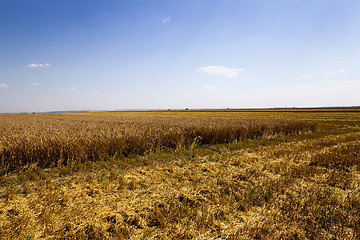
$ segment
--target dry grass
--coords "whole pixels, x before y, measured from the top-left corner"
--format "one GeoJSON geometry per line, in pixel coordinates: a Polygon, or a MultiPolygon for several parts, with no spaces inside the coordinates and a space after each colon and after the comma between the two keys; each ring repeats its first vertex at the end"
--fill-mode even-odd
{"type": "Polygon", "coordinates": [[[191,144],[212,144],[239,141],[246,139],[303,133],[314,131],[315,127],[314,123],[310,122],[291,120],[253,120],[206,118],[151,118],[96,116],[69,116],[47,115],[0,115],[0,171],[4,173],[15,170],[35,164],[40,167],[45,167],[74,164],[90,160],[106,159],[116,157],[143,154],[147,152],[168,148],[174,149],[191,146],[191,144]]]}
{"type": "MultiPolygon", "coordinates": [[[[15,239],[358,239],[360,235],[360,185],[359,162],[360,116],[356,117],[351,113],[344,113],[342,118],[330,114],[320,123],[317,133],[298,135],[281,135],[270,138],[247,138],[242,141],[200,145],[189,143],[189,147],[168,148],[138,156],[131,156],[119,158],[107,158],[71,165],[48,168],[30,168],[22,172],[4,175],[2,181],[3,186],[0,202],[0,239],[15,239]]],[[[278,113],[277,118],[282,118],[288,114],[278,113]]],[[[299,118],[306,119],[304,113],[300,113],[299,118]]],[[[248,118],[254,117],[250,111],[248,118]]],[[[158,120],[167,122],[162,117],[158,120]]]]}

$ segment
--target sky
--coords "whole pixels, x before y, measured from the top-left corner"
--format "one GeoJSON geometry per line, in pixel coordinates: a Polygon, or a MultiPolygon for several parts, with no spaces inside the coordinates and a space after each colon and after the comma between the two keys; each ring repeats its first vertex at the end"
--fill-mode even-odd
{"type": "Polygon", "coordinates": [[[223,108],[298,107],[334,106],[360,106],[360,1],[354,0],[149,0],[0,0],[0,112],[35,112],[81,110],[223,108]]]}

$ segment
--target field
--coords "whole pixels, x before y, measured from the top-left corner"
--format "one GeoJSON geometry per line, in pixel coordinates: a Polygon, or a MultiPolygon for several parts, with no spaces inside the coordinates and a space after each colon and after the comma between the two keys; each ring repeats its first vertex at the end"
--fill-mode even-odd
{"type": "Polygon", "coordinates": [[[360,108],[323,108],[319,109],[282,109],[187,111],[111,112],[54,114],[20,114],[0,115],[0,157],[1,161],[0,214],[0,239],[15,239],[359,239],[360,233],[360,108]]]}

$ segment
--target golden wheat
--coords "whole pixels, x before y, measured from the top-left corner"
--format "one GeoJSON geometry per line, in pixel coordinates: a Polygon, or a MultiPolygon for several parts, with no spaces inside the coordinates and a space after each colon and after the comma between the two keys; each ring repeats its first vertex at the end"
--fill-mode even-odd
{"type": "Polygon", "coordinates": [[[16,115],[0,115],[0,149],[1,169],[3,173],[34,164],[44,167],[72,164],[92,160],[141,154],[165,148],[181,148],[194,143],[201,144],[211,144],[238,141],[244,139],[252,139],[265,136],[270,137],[282,134],[286,135],[312,131],[316,128],[313,122],[290,120],[251,120],[208,118],[150,118],[98,116],[70,116],[48,115],[29,115],[20,114],[16,115]]]}
{"type": "MultiPolygon", "coordinates": [[[[12,116],[8,118],[12,123],[3,127],[23,138],[22,132],[32,126],[43,125],[35,131],[48,128],[47,136],[54,136],[74,143],[83,148],[91,147],[78,140],[89,138],[93,142],[98,136],[111,138],[111,131],[119,132],[117,120],[129,128],[124,131],[136,140],[138,135],[143,136],[152,129],[154,138],[158,138],[167,132],[178,133],[181,140],[174,145],[175,149],[169,149],[168,145],[149,145],[156,149],[145,154],[113,157],[98,156],[98,161],[87,161],[50,168],[38,168],[33,165],[25,170],[2,175],[0,181],[0,239],[360,239],[360,165],[359,161],[360,137],[360,115],[351,112],[337,113],[284,113],[262,112],[263,117],[273,117],[279,119],[290,116],[303,119],[322,119],[315,133],[296,135],[297,130],[277,135],[274,126],[284,127],[288,122],[293,129],[297,122],[259,120],[199,119],[141,117],[133,118],[114,116],[110,118],[100,114],[99,118],[70,116],[54,117],[35,116],[24,123],[28,116],[19,118],[21,129],[12,116]],[[201,144],[202,139],[213,139],[229,131],[235,123],[262,135],[246,135],[236,138],[226,138],[222,144],[201,144]],[[188,128],[203,134],[203,138],[190,134],[186,147],[183,137],[188,128]],[[84,131],[88,128],[102,133],[97,134],[84,131]],[[64,132],[71,135],[62,138],[64,132]],[[268,132],[263,129],[273,129],[268,132]]],[[[112,144],[107,144],[97,147],[93,152],[101,152],[112,144]]],[[[247,116],[253,119],[260,116],[250,112],[247,116]]],[[[41,142],[39,138],[31,138],[35,144],[41,142]]],[[[162,141],[143,137],[151,142],[162,141]]],[[[214,112],[220,116],[222,112],[214,112]]]]}

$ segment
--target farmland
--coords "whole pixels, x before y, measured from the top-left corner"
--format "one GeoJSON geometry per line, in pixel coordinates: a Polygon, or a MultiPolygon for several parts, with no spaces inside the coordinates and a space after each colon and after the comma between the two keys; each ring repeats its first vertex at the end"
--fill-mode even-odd
{"type": "Polygon", "coordinates": [[[175,149],[188,146],[192,144],[211,144],[231,142],[262,137],[270,137],[278,135],[288,135],[300,133],[312,132],[315,128],[314,123],[295,120],[251,120],[215,118],[183,118],[141,117],[101,116],[66,116],[48,115],[44,116],[38,115],[5,115],[0,118],[2,123],[1,134],[1,148],[0,157],[2,161],[1,169],[6,172],[34,164],[43,167],[74,164],[90,160],[105,158],[143,154],[150,151],[160,150],[166,148],[175,149]]]}
{"type": "Polygon", "coordinates": [[[0,238],[9,239],[75,238],[80,239],[283,239],[355,239],[360,237],[360,110],[356,108],[304,109],[247,110],[115,112],[28,115],[22,114],[0,115],[0,157],[1,161],[0,216],[0,238]]]}

